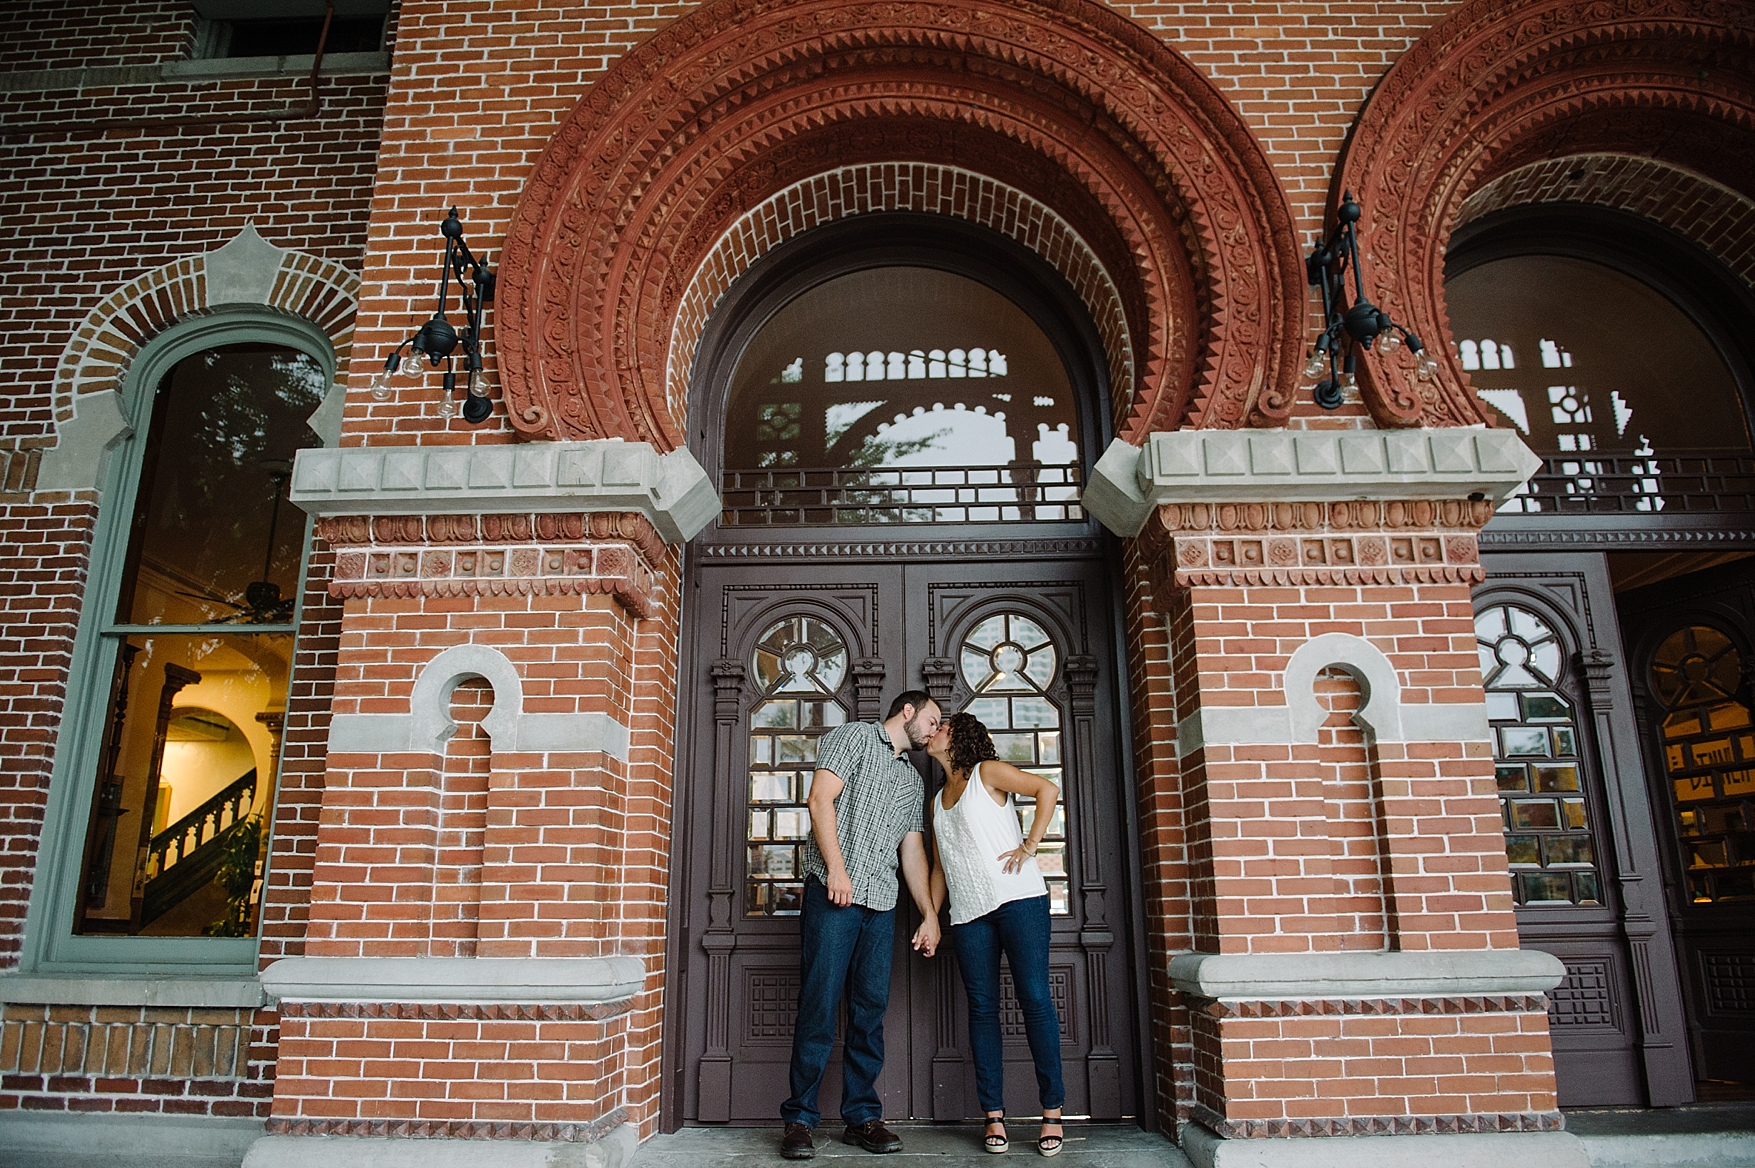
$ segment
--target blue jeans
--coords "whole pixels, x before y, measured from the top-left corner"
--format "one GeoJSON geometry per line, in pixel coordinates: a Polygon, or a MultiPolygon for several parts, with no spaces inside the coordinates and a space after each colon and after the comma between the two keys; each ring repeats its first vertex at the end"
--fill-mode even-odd
{"type": "Polygon", "coordinates": [[[847,1031],[844,1038],[842,1116],[850,1126],[881,1118],[884,1111],[875,1086],[884,1062],[883,1023],[888,1004],[895,931],[895,910],[881,912],[856,904],[838,908],[829,901],[824,884],[813,877],[805,881],[800,920],[801,952],[801,981],[790,1069],[790,1096],[781,1107],[782,1121],[815,1127],[819,1121],[818,1094],[835,1038],[837,1008],[845,992],[848,1002],[847,1031]]]}
{"type": "Polygon", "coordinates": [[[1016,997],[1023,1016],[1038,1083],[1041,1106],[1045,1111],[1061,1108],[1065,1098],[1062,1070],[1060,1025],[1049,987],[1049,945],[1051,929],[1047,896],[1011,901],[980,918],[951,928],[951,938],[966,989],[978,1100],[984,1112],[1004,1111],[1003,1046],[1000,1023],[1000,955],[1003,950],[1012,972],[1016,997]]]}

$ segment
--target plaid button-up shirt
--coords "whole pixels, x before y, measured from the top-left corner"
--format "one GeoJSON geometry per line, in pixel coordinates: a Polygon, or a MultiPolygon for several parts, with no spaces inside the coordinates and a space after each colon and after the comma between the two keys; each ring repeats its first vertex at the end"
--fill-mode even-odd
{"type": "MultiPolygon", "coordinates": [[[[906,833],[923,831],[924,782],[905,752],[898,755],[880,723],[850,722],[824,735],[817,743],[816,769],[833,771],[843,782],[843,789],[835,801],[837,838],[851,882],[853,902],[877,911],[892,910],[898,899],[898,848],[906,833]]],[[[827,884],[828,871],[813,834],[803,848],[803,873],[827,884]]]]}

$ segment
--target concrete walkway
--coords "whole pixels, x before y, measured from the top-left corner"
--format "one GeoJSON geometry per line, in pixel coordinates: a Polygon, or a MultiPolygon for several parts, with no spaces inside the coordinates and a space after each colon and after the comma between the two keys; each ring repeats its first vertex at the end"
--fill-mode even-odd
{"type": "MultiPolygon", "coordinates": [[[[982,1152],[979,1125],[891,1125],[905,1142],[902,1152],[880,1157],[840,1142],[841,1125],[827,1122],[817,1130],[817,1156],[811,1163],[841,1168],[990,1168],[1003,1163],[1049,1163],[1035,1154],[1036,1124],[1020,1122],[1008,1126],[1013,1143],[1006,1160],[982,1152]]],[[[641,1146],[632,1161],[633,1168],[749,1168],[785,1164],[778,1154],[780,1130],[777,1124],[769,1129],[691,1128],[653,1138],[641,1146]]],[[[1068,1124],[1068,1137],[1056,1165],[1114,1168],[1191,1168],[1181,1151],[1162,1135],[1144,1132],[1130,1125],[1098,1125],[1068,1124]]]]}

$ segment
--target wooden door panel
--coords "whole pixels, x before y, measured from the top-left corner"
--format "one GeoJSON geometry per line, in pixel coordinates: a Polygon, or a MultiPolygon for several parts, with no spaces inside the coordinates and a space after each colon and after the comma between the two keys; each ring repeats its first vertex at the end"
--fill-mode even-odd
{"type": "MultiPolygon", "coordinates": [[[[1062,1015],[1068,1113],[1115,1117],[1138,1113],[1137,1030],[1126,930],[1109,922],[1125,920],[1132,893],[1117,858],[1126,855],[1109,596],[1100,562],[888,564],[700,565],[690,630],[693,671],[685,697],[692,740],[687,771],[679,767],[678,858],[690,866],[678,879],[683,1063],[677,1082],[684,1119],[697,1122],[772,1123],[786,1094],[798,981],[796,915],[757,914],[753,909],[790,902],[772,889],[789,877],[751,876],[754,773],[779,764],[757,759],[753,740],[769,732],[751,723],[765,699],[752,651],[774,622],[805,615],[832,624],[846,643],[847,671],[835,694],[849,717],[876,719],[890,696],[908,686],[943,692],[952,710],[971,696],[968,683],[957,683],[956,641],[976,622],[1000,612],[1027,614],[1053,632],[1056,666],[1050,688],[1058,714],[1069,827],[1051,960],[1062,1015]]],[[[888,1118],[965,1119],[979,1114],[969,1060],[964,990],[948,946],[929,962],[907,945],[919,919],[904,890],[899,912],[884,1073],[879,1085],[888,1118]]],[[[1014,1005],[1006,1052],[1008,1110],[1026,1115],[1037,1108],[1034,1072],[1014,1005]]],[[[838,1045],[819,1095],[821,1110],[831,1120],[838,1114],[841,1070],[838,1045]]],[[[797,804],[761,804],[796,812],[797,804]]]]}
{"type": "MultiPolygon", "coordinates": [[[[1048,633],[1060,657],[1045,696],[1059,711],[1061,781],[1066,823],[1064,894],[1051,882],[1051,903],[1065,905],[1054,917],[1050,962],[1061,993],[1063,1071],[1067,1089],[1066,1114],[1110,1119],[1137,1112],[1136,1052],[1128,952],[1117,940],[1132,889],[1120,869],[1124,816],[1114,691],[1118,681],[1108,636],[1107,580],[1101,563],[1040,562],[1014,566],[1000,582],[966,566],[921,564],[908,567],[908,591],[927,602],[910,610],[909,645],[920,653],[927,685],[948,709],[978,708],[980,695],[964,661],[970,636],[1002,614],[1024,616],[1048,633]]],[[[966,1007],[955,959],[945,961],[935,975],[949,984],[955,1040],[941,1039],[933,1064],[936,1118],[977,1117],[973,1067],[967,1060],[966,1007]],[[957,1082],[962,1084],[960,1114],[956,1108],[957,1082]]],[[[1007,1112],[1026,1116],[1038,1108],[1033,1068],[1021,1024],[1006,1033],[1007,1112]]]]}

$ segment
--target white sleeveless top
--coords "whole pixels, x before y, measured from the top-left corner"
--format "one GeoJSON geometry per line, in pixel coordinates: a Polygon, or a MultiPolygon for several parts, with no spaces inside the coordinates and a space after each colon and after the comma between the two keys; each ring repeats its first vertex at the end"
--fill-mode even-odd
{"type": "Polygon", "coordinates": [[[1031,857],[1018,872],[1006,874],[998,857],[1019,847],[1024,840],[1014,803],[1009,793],[1003,805],[996,804],[980,777],[981,766],[977,763],[957,804],[947,809],[943,804],[943,791],[935,798],[934,826],[949,893],[952,925],[961,925],[985,915],[1008,902],[1047,895],[1047,889],[1036,860],[1031,857]]]}

